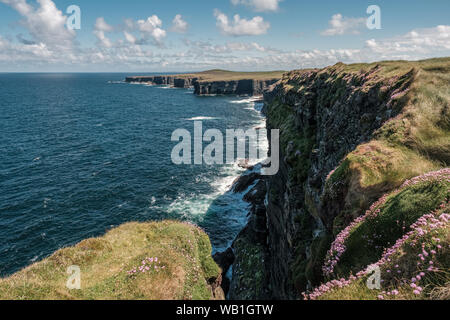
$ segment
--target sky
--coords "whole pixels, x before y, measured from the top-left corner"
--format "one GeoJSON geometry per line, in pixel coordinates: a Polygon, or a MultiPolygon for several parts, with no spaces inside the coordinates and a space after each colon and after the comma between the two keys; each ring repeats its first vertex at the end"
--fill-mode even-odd
{"type": "Polygon", "coordinates": [[[301,1],[297,0],[168,0],[163,1],[143,0],[0,0],[0,72],[188,72],[219,68],[240,71],[288,70],[332,65],[338,62],[353,63],[403,59],[414,60],[435,57],[450,56],[450,0],[387,0],[342,0],[301,1]],[[376,6],[380,14],[375,16],[376,11],[367,12],[369,6],[376,6]],[[69,9],[74,6],[79,8],[80,15],[69,9]]]}

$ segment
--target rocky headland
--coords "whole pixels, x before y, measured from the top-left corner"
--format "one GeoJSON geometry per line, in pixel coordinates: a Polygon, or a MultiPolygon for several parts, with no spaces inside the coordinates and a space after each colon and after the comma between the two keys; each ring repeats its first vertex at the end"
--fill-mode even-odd
{"type": "Polygon", "coordinates": [[[131,83],[145,83],[155,85],[165,85],[177,88],[194,88],[194,94],[201,96],[204,95],[223,95],[227,94],[255,96],[256,95],[262,95],[265,90],[271,85],[280,80],[283,73],[282,71],[266,72],[236,72],[221,70],[210,70],[208,71],[190,74],[165,75],[145,76],[134,76],[126,77],[125,81],[131,83]]]}

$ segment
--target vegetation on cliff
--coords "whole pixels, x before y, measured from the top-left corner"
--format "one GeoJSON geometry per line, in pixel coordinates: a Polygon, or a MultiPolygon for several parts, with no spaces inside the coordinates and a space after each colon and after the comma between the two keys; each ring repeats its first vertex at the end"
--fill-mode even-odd
{"type": "Polygon", "coordinates": [[[442,169],[407,181],[401,188],[381,198],[362,216],[356,219],[337,237],[328,253],[323,269],[330,281],[318,287],[311,294],[305,294],[306,298],[315,299],[450,299],[450,223],[450,169],[442,169]],[[376,265],[380,271],[380,288],[369,288],[367,281],[372,274],[376,265]]]}
{"type": "MultiPolygon", "coordinates": [[[[433,182],[400,188],[407,180],[425,173],[448,167],[450,162],[450,57],[413,62],[391,61],[368,64],[345,65],[341,63],[323,69],[301,70],[287,73],[271,92],[266,93],[265,111],[269,128],[280,128],[282,160],[280,173],[269,180],[268,213],[269,240],[276,249],[271,253],[274,257],[269,264],[272,270],[283,270],[282,261],[287,261],[288,286],[278,288],[281,297],[311,289],[329,280],[347,277],[376,262],[386,250],[405,234],[417,219],[436,210],[449,195],[449,182],[433,182]],[[329,259],[332,242],[346,231],[351,235],[345,238],[345,250],[331,270],[324,262],[329,259]],[[380,198],[374,205],[383,213],[369,223],[351,222],[362,216],[380,198]],[[377,234],[376,247],[363,245],[373,235],[377,234]],[[290,245],[276,245],[278,237],[290,245]]],[[[356,287],[353,295],[322,295],[327,298],[358,298],[356,287]]],[[[378,294],[372,293],[359,298],[377,298],[378,294]]],[[[441,261],[447,273],[449,266],[441,261]]],[[[446,286],[441,280],[439,286],[446,286]]]]}
{"type": "Polygon", "coordinates": [[[220,287],[221,271],[211,257],[211,246],[208,236],[199,228],[190,224],[168,221],[149,223],[128,223],[109,231],[102,237],[85,240],[74,246],[59,250],[49,257],[26,268],[6,278],[0,280],[0,299],[153,299],[224,299],[223,293],[220,287]],[[79,290],[65,287],[70,276],[65,272],[72,264],[80,268],[81,286],[79,290]]]}

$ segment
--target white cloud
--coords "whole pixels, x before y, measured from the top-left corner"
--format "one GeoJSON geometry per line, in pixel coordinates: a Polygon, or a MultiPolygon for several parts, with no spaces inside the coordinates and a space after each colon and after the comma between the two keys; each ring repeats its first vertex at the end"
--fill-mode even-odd
{"type": "Polygon", "coordinates": [[[36,0],[39,6],[36,8],[28,4],[26,0],[0,0],[0,2],[4,3],[10,6],[22,16],[21,24],[26,28],[35,43],[41,43],[56,50],[58,48],[60,49],[72,46],[76,31],[67,29],[65,25],[67,17],[61,11],[57,9],[53,1],[49,0],[36,0]]]}
{"type": "Polygon", "coordinates": [[[97,38],[99,42],[100,45],[104,47],[109,48],[113,46],[113,44],[110,39],[106,37],[105,32],[112,32],[114,29],[111,25],[107,24],[103,17],[100,17],[96,19],[96,21],[93,33],[97,38]]]}
{"type": "Polygon", "coordinates": [[[376,53],[384,59],[390,57],[402,59],[404,58],[409,59],[408,57],[419,56],[423,57],[432,53],[441,51],[450,50],[450,26],[440,25],[433,28],[417,29],[413,30],[402,36],[389,39],[379,40],[371,39],[366,41],[366,47],[376,53]]]}
{"type": "Polygon", "coordinates": [[[329,36],[349,34],[359,34],[361,29],[365,27],[366,23],[366,18],[352,18],[344,17],[340,13],[333,15],[329,23],[329,29],[325,30],[326,31],[321,32],[322,35],[329,36]]]}
{"type": "Polygon", "coordinates": [[[154,40],[157,45],[162,45],[162,41],[165,37],[166,35],[166,31],[161,28],[162,26],[162,22],[160,18],[156,15],[153,15],[149,17],[148,16],[147,20],[138,20],[137,23],[137,27],[139,31],[143,34],[145,38],[150,37],[154,40]]]}
{"type": "Polygon", "coordinates": [[[242,42],[228,42],[224,44],[219,45],[215,45],[209,42],[201,41],[192,41],[188,39],[183,40],[187,46],[191,48],[191,52],[195,52],[197,54],[206,53],[221,54],[225,53],[242,52],[249,52],[272,53],[281,53],[282,51],[273,48],[261,46],[261,45],[255,42],[248,43],[242,42]]]}
{"type": "Polygon", "coordinates": [[[187,22],[183,20],[182,16],[179,14],[177,14],[174,18],[172,22],[171,32],[184,33],[186,33],[188,29],[189,26],[187,22]]]}
{"type": "Polygon", "coordinates": [[[153,40],[153,43],[161,47],[163,46],[163,40],[166,36],[166,31],[162,29],[162,21],[158,16],[152,15],[146,19],[142,19],[135,21],[132,19],[125,19],[123,25],[114,27],[108,24],[103,17],[97,18],[93,32],[99,41],[100,46],[105,48],[118,47],[125,45],[123,39],[118,40],[114,44],[106,35],[106,33],[117,32],[122,32],[126,42],[137,45],[145,45],[149,44],[149,40],[153,40]],[[141,35],[133,34],[137,32],[141,35]]]}
{"type": "Polygon", "coordinates": [[[135,44],[137,40],[135,36],[130,33],[126,31],[124,31],[124,35],[127,42],[128,41],[130,43],[135,44]]]}
{"type": "Polygon", "coordinates": [[[133,19],[129,18],[124,20],[125,28],[129,30],[133,30],[135,27],[135,23],[133,19]]]}
{"type": "MultiPolygon", "coordinates": [[[[163,23],[156,15],[139,21],[129,19],[121,26],[111,26],[103,19],[97,19],[94,29],[98,34],[101,46],[83,47],[75,41],[75,32],[65,29],[62,12],[55,7],[52,1],[41,0],[34,6],[29,6],[25,0],[0,0],[15,9],[21,16],[22,24],[27,30],[21,34],[0,36],[0,71],[60,71],[64,70],[77,71],[135,71],[150,70],[159,71],[163,64],[167,71],[187,71],[217,68],[240,70],[261,70],[282,69],[286,70],[330,65],[340,61],[348,63],[398,59],[413,60],[450,55],[450,25],[442,25],[429,28],[415,29],[405,34],[386,39],[371,39],[362,43],[360,48],[343,48],[323,50],[278,50],[267,46],[267,43],[236,41],[225,42],[185,40],[185,46],[169,48],[153,51],[147,46],[158,40],[163,41],[166,34],[162,27],[163,23]],[[116,33],[123,38],[113,43],[106,37],[106,33],[116,33]]],[[[230,35],[259,34],[262,28],[255,28],[253,21],[239,18],[233,21],[224,20],[217,11],[218,25],[223,27],[223,31],[230,35]]]]}
{"type": "Polygon", "coordinates": [[[149,17],[148,16],[147,20],[138,20],[137,23],[138,26],[140,31],[150,33],[155,29],[162,26],[162,22],[157,15],[153,15],[149,17]]]}
{"type": "Polygon", "coordinates": [[[255,11],[259,12],[268,11],[278,11],[279,7],[279,3],[283,0],[231,0],[232,5],[236,5],[243,4],[252,7],[255,11]]]}
{"type": "Polygon", "coordinates": [[[217,22],[216,23],[217,26],[224,35],[237,36],[256,35],[260,35],[265,34],[270,27],[269,23],[264,21],[263,17],[257,16],[249,20],[242,18],[241,19],[239,15],[235,14],[231,23],[227,16],[218,10],[216,9],[214,13],[217,22]]]}
{"type": "Polygon", "coordinates": [[[111,32],[115,29],[112,26],[107,23],[103,17],[100,17],[96,19],[95,30],[106,32],[111,32]]]}

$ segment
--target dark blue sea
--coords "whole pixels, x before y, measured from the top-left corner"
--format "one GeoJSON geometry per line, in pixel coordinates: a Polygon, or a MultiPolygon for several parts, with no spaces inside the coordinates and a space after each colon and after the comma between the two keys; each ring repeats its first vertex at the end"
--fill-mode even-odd
{"type": "Polygon", "coordinates": [[[194,120],[202,120],[204,129],[215,128],[225,133],[225,128],[239,128],[246,129],[260,125],[263,120],[251,99],[240,97],[196,97],[190,89],[175,89],[157,86],[136,85],[124,83],[125,74],[0,74],[0,276],[6,276],[53,253],[57,249],[74,244],[86,238],[103,235],[107,230],[126,222],[174,219],[192,222],[204,228],[210,236],[215,250],[225,250],[246,222],[246,205],[239,194],[228,192],[233,181],[242,171],[237,165],[174,165],[171,160],[171,152],[176,143],[171,141],[171,133],[179,127],[193,132],[194,120]]]}

